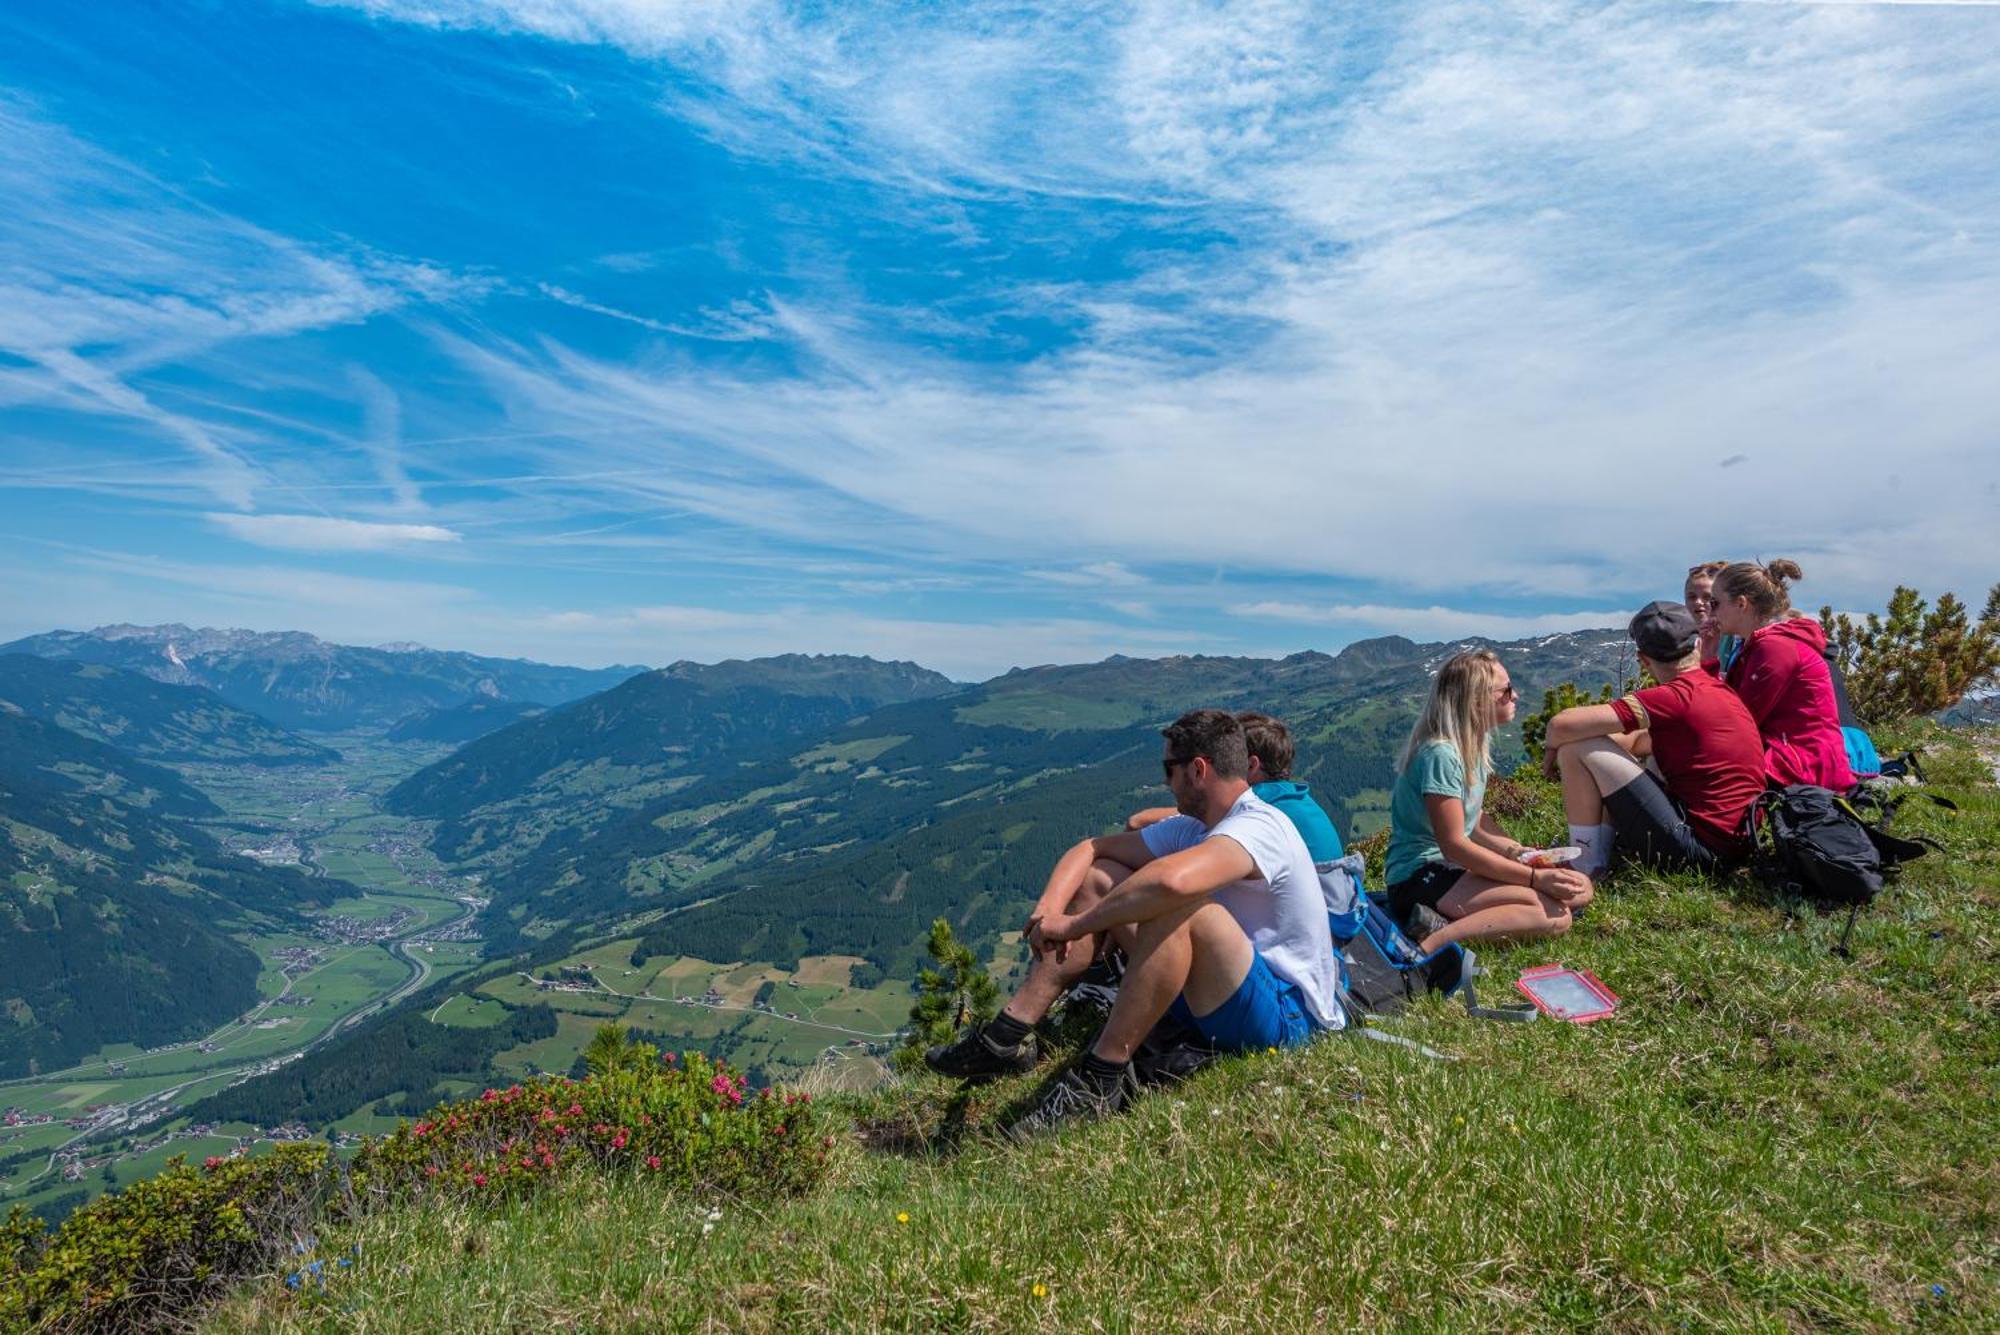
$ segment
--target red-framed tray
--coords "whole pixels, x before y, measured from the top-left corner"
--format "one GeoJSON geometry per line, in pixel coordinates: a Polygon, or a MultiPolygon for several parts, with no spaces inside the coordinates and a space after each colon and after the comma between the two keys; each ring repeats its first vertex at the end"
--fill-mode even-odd
{"type": "Polygon", "coordinates": [[[1589,1023],[1616,1013],[1619,998],[1589,970],[1570,968],[1557,963],[1530,968],[1521,974],[1515,985],[1544,1014],[1574,1023],[1589,1023]]]}

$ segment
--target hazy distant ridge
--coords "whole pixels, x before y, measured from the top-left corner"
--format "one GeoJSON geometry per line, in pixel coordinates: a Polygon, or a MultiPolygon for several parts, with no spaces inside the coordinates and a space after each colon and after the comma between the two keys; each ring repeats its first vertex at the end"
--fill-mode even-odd
{"type": "Polygon", "coordinates": [[[231,704],[287,727],[310,730],[385,729],[414,713],[480,699],[560,704],[602,691],[645,669],[621,666],[587,669],[404,646],[376,648],[334,644],[305,633],[204,629],[169,624],[153,626],[111,625],[84,632],[55,631],[0,645],[0,652],[103,664],[137,672],[161,682],[209,687],[231,704]]]}

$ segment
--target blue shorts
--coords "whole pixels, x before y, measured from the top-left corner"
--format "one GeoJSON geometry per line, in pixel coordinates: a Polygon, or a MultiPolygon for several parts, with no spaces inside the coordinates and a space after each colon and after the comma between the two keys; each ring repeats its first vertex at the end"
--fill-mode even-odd
{"type": "Polygon", "coordinates": [[[1317,1031],[1297,986],[1278,978],[1261,955],[1254,952],[1252,966],[1234,994],[1212,1012],[1201,1017],[1193,1014],[1184,995],[1176,998],[1168,1013],[1178,1021],[1195,1029],[1217,1049],[1240,1052],[1272,1047],[1287,1048],[1303,1044],[1317,1031]]]}

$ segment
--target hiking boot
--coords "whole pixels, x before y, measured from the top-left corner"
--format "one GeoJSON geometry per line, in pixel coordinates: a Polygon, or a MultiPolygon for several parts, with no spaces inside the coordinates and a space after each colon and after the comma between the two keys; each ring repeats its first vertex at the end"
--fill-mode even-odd
{"type": "Polygon", "coordinates": [[[985,1024],[980,1024],[969,1029],[951,1044],[929,1047],[924,1054],[924,1062],[931,1071],[946,1077],[963,1080],[982,1080],[1026,1073],[1034,1069],[1039,1060],[1038,1043],[1032,1031],[1015,1047],[998,1046],[987,1037],[985,1024]]]}
{"type": "Polygon", "coordinates": [[[1089,1122],[1122,1111],[1139,1092],[1129,1065],[1109,1093],[1100,1092],[1079,1068],[1068,1069],[1049,1085],[1031,1109],[1007,1128],[1006,1134],[1015,1141],[1025,1141],[1067,1125],[1089,1122]]]}
{"type": "Polygon", "coordinates": [[[1403,929],[1410,941],[1421,950],[1424,941],[1447,925],[1449,920],[1432,908],[1421,904],[1412,904],[1407,921],[1403,929]]]}

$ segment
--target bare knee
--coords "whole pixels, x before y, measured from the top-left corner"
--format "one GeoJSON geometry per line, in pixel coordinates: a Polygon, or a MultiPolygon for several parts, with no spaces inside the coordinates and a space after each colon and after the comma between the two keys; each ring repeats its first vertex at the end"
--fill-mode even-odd
{"type": "Polygon", "coordinates": [[[1155,948],[1160,944],[1178,938],[1184,939],[1194,948],[1206,942],[1213,944],[1216,933],[1225,931],[1241,938],[1242,931],[1228,911],[1218,904],[1206,901],[1135,924],[1136,944],[1142,952],[1155,948]]]}
{"type": "Polygon", "coordinates": [[[1070,912],[1080,912],[1103,898],[1117,885],[1132,874],[1132,868],[1109,859],[1099,859],[1093,863],[1070,902],[1070,912]]]}
{"type": "Polygon", "coordinates": [[[1176,936],[1186,936],[1189,931],[1189,918],[1182,915],[1169,914],[1132,925],[1134,945],[1140,950],[1147,951],[1176,936]]]}

